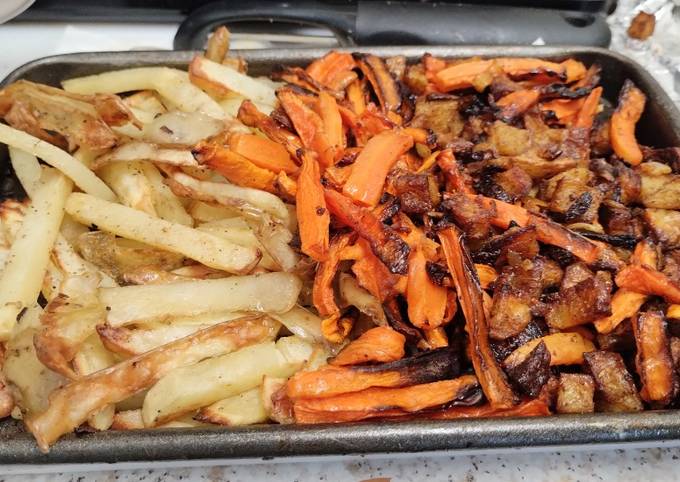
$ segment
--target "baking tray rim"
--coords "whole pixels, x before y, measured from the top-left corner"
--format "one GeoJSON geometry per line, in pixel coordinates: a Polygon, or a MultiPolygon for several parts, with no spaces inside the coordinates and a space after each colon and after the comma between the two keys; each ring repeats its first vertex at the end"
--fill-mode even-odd
{"type": "MultiPolygon", "coordinates": [[[[444,421],[423,420],[399,422],[377,421],[332,425],[271,425],[229,428],[163,429],[75,434],[64,437],[46,454],[40,453],[31,435],[21,429],[20,422],[9,420],[0,423],[0,465],[10,466],[85,463],[124,463],[150,461],[279,459],[285,457],[306,457],[372,454],[412,454],[442,452],[508,451],[519,448],[545,449],[569,446],[593,447],[616,444],[674,444],[680,442],[680,411],[666,410],[627,414],[602,413],[579,415],[555,415],[547,417],[468,419],[444,421]]],[[[380,55],[402,54],[413,58],[427,52],[448,57],[505,56],[565,57],[575,55],[593,55],[607,57],[624,64],[642,78],[647,90],[671,124],[676,136],[680,136],[680,112],[655,79],[640,65],[626,56],[598,47],[568,46],[407,46],[401,47],[353,47],[335,50],[370,52],[380,55]]],[[[131,51],[125,52],[91,52],[56,55],[35,60],[18,67],[0,82],[2,86],[19,79],[37,67],[65,63],[96,65],[116,62],[121,67],[187,63],[196,52],[184,51],[131,51]]],[[[251,62],[299,63],[331,50],[327,48],[306,49],[252,50],[237,52],[251,62]]]]}

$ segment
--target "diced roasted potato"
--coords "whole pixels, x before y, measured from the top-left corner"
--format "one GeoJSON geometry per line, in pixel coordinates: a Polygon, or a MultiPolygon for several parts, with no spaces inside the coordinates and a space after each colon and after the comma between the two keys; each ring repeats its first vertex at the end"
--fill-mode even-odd
{"type": "Polygon", "coordinates": [[[550,377],[550,360],[551,356],[545,344],[542,340],[522,359],[511,358],[509,363],[504,363],[504,369],[512,383],[530,397],[536,397],[550,377]]]}
{"type": "Polygon", "coordinates": [[[556,298],[549,306],[545,316],[547,324],[554,328],[563,329],[591,322],[603,316],[611,314],[611,277],[605,272],[598,273],[565,289],[561,289],[556,298]]]}
{"type": "Polygon", "coordinates": [[[680,211],[665,209],[655,209],[649,208],[644,211],[643,219],[658,241],[662,244],[669,248],[676,248],[680,247],[680,211]]]}
{"type": "Polygon", "coordinates": [[[612,412],[635,412],[643,410],[643,406],[632,378],[626,367],[620,354],[603,351],[593,351],[584,355],[585,365],[592,376],[595,383],[595,404],[597,411],[612,412]]]}
{"type": "Polygon", "coordinates": [[[680,175],[676,174],[648,175],[642,172],[641,177],[641,186],[640,199],[643,205],[648,208],[673,209],[680,209],[680,175]]]}
{"type": "Polygon", "coordinates": [[[559,386],[556,405],[556,411],[559,413],[566,413],[570,414],[577,413],[587,413],[594,412],[595,408],[594,398],[595,390],[595,386],[592,376],[581,374],[561,373],[559,380],[559,386]]]}

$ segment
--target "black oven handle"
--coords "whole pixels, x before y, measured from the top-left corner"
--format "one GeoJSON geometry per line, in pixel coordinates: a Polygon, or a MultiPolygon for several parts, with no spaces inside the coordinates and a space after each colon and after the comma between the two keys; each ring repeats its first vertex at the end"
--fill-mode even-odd
{"type": "Polygon", "coordinates": [[[175,38],[174,47],[178,50],[201,50],[210,32],[220,25],[243,21],[282,21],[323,26],[331,30],[336,36],[341,46],[360,45],[457,45],[461,44],[494,45],[528,45],[536,42],[551,45],[574,45],[609,46],[611,34],[603,14],[523,7],[393,1],[359,1],[355,4],[337,5],[308,0],[304,1],[278,2],[255,0],[239,5],[226,1],[209,3],[192,12],[181,25],[175,38]]]}

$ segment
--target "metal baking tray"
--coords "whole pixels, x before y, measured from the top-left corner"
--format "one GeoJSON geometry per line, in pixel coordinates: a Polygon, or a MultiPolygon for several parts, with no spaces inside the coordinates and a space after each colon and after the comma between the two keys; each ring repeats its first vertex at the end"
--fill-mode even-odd
{"type": "MultiPolygon", "coordinates": [[[[127,466],[152,465],[200,465],[219,461],[232,463],[245,461],[358,455],[438,453],[464,453],[520,449],[577,448],[591,449],[615,445],[680,445],[680,411],[646,411],[638,414],[598,414],[521,418],[477,419],[442,421],[369,422],[333,425],[268,425],[232,428],[163,429],[75,434],[65,436],[46,454],[40,453],[32,437],[18,421],[8,420],[0,423],[0,466],[7,470],[19,470],[21,466],[47,470],[54,464],[74,468],[73,464],[121,464],[127,466]]],[[[426,51],[438,56],[454,58],[477,56],[530,56],[558,59],[574,57],[588,64],[598,62],[603,68],[602,84],[605,98],[613,103],[624,80],[629,78],[646,93],[648,100],[645,111],[638,125],[638,136],[642,143],[662,147],[680,145],[680,113],[658,83],[640,66],[628,58],[604,49],[576,47],[465,47],[401,47],[355,48],[350,50],[370,52],[383,56],[404,54],[411,60],[418,59],[426,51]]],[[[22,78],[57,86],[62,79],[137,66],[160,65],[185,68],[193,52],[153,52],[89,53],[54,56],[34,61],[17,69],[3,81],[2,86],[22,78]]],[[[247,60],[252,74],[267,75],[276,65],[304,65],[326,52],[316,49],[240,51],[247,60]]]]}

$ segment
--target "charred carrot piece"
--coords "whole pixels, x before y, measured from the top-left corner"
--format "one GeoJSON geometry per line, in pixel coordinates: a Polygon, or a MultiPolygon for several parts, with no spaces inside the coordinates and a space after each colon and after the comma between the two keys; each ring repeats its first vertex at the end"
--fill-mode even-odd
{"type": "Polygon", "coordinates": [[[404,291],[403,285],[404,277],[392,274],[382,262],[376,256],[371,249],[369,243],[361,237],[353,247],[357,249],[357,256],[354,257],[355,261],[351,268],[356,277],[359,284],[382,302],[391,297],[399,293],[404,291]]]}
{"type": "Polygon", "coordinates": [[[487,320],[483,306],[482,291],[475,273],[473,264],[466,250],[462,244],[461,235],[456,227],[450,227],[439,232],[439,237],[449,270],[453,278],[466,322],[466,328],[469,338],[470,347],[469,352],[473,367],[486,397],[494,408],[508,408],[516,404],[516,398],[503,372],[496,361],[489,344],[487,320]]]}
{"type": "Polygon", "coordinates": [[[293,405],[296,423],[335,423],[353,421],[384,416],[385,407],[392,407],[390,411],[400,410],[409,413],[443,405],[456,400],[469,399],[479,385],[474,375],[465,375],[453,380],[448,380],[400,388],[370,388],[361,392],[344,394],[329,398],[295,400],[293,405]]]}
{"type": "Polygon", "coordinates": [[[320,58],[312,62],[306,69],[307,74],[318,82],[326,86],[330,86],[331,82],[341,73],[346,71],[350,71],[357,66],[351,54],[333,51],[320,58]]]}
{"type": "Polygon", "coordinates": [[[459,362],[455,350],[446,348],[429,351],[413,356],[391,362],[374,365],[358,366],[325,366],[313,371],[299,371],[289,379],[286,386],[287,394],[291,399],[310,398],[324,398],[346,393],[356,392],[373,387],[388,387],[392,388],[432,382],[454,377],[459,369],[459,362]]]}
{"type": "Polygon", "coordinates": [[[374,362],[390,362],[398,360],[404,357],[405,353],[404,346],[406,340],[404,336],[389,327],[376,327],[365,332],[358,338],[342,349],[339,354],[328,362],[333,366],[356,365],[374,362]]]}
{"type": "Polygon", "coordinates": [[[259,111],[255,105],[249,100],[243,100],[237,116],[239,120],[248,126],[260,129],[270,139],[275,142],[285,146],[289,154],[296,159],[298,151],[303,147],[300,138],[296,135],[277,124],[272,118],[259,111]]]}
{"type": "Polygon", "coordinates": [[[314,280],[312,292],[313,304],[321,316],[328,317],[340,311],[335,301],[333,286],[333,282],[341,259],[341,251],[349,245],[351,238],[351,234],[344,234],[333,239],[330,244],[326,260],[319,264],[314,280]]]}
{"type": "Polygon", "coordinates": [[[387,67],[383,59],[373,54],[355,54],[355,58],[360,69],[371,85],[378,99],[383,112],[387,113],[395,111],[401,106],[402,101],[400,89],[387,67]]]}
{"type": "Polygon", "coordinates": [[[542,416],[547,416],[551,414],[549,407],[544,400],[538,398],[523,402],[514,407],[506,409],[501,409],[495,408],[488,404],[471,407],[454,407],[445,409],[439,412],[435,412],[429,415],[427,418],[443,420],[463,418],[481,418],[504,417],[519,417],[542,416]]]}
{"type": "Polygon", "coordinates": [[[501,120],[508,121],[524,113],[530,108],[537,103],[540,95],[539,91],[535,89],[523,89],[511,93],[503,97],[496,102],[496,105],[501,108],[500,110],[499,117],[501,120]]]}
{"type": "Polygon", "coordinates": [[[298,171],[298,167],[291,159],[289,154],[283,145],[268,139],[252,134],[233,134],[229,140],[229,147],[238,154],[247,158],[257,166],[275,172],[283,171],[288,174],[292,174],[298,171]]]}
{"type": "Polygon", "coordinates": [[[602,92],[602,87],[597,87],[591,91],[591,92],[585,99],[577,115],[573,127],[590,129],[592,127],[595,116],[596,116],[602,92]]]}
{"type": "Polygon", "coordinates": [[[639,146],[635,137],[635,127],[644,110],[646,100],[645,96],[630,80],[626,80],[622,88],[619,98],[618,105],[611,118],[610,135],[610,142],[615,153],[625,161],[632,165],[638,165],[642,160],[643,156],[639,146]]]}
{"type": "Polygon", "coordinates": [[[315,158],[308,154],[303,154],[303,164],[297,182],[296,209],[302,252],[318,261],[324,261],[328,253],[330,216],[327,210],[323,188],[320,181],[319,167],[315,158]]]}
{"type": "Polygon", "coordinates": [[[284,89],[279,91],[277,95],[281,104],[296,130],[302,142],[303,146],[314,151],[318,154],[320,162],[326,167],[334,164],[334,153],[326,135],[321,117],[311,108],[305,104],[301,98],[292,92],[284,89]]]}
{"type": "Polygon", "coordinates": [[[387,173],[397,159],[413,146],[413,139],[409,136],[393,130],[382,132],[369,140],[355,161],[352,173],[343,188],[343,193],[354,200],[368,206],[375,206],[381,197],[387,173]]]}
{"type": "Polygon", "coordinates": [[[362,115],[366,108],[365,93],[362,87],[362,82],[359,80],[354,80],[347,88],[347,98],[351,106],[353,111],[357,115],[362,115]]]}
{"type": "Polygon", "coordinates": [[[221,174],[231,182],[240,186],[250,187],[263,190],[270,192],[276,192],[275,185],[276,175],[272,171],[259,167],[243,156],[214,142],[205,141],[198,144],[192,151],[197,160],[203,164],[208,166],[221,174]]]}
{"type": "Polygon", "coordinates": [[[637,370],[643,385],[640,394],[645,401],[661,405],[667,405],[672,399],[676,391],[677,377],[676,372],[671,355],[669,339],[666,329],[666,323],[663,313],[659,311],[649,311],[638,315],[632,322],[633,332],[635,337],[637,350],[635,361],[637,370]]]}
{"type": "Polygon", "coordinates": [[[473,195],[476,193],[475,192],[471,185],[471,179],[464,174],[459,165],[452,150],[448,148],[441,151],[437,158],[437,163],[445,175],[447,182],[447,190],[451,192],[461,192],[473,195]]]}
{"type": "Polygon", "coordinates": [[[406,274],[410,248],[391,228],[385,225],[370,211],[353,203],[351,199],[333,190],[325,189],[326,204],[331,213],[341,222],[351,228],[369,243],[373,252],[387,267],[393,274],[406,274]]]}
{"type": "Polygon", "coordinates": [[[630,265],[620,270],[615,279],[617,286],[639,293],[650,295],[656,295],[662,297],[671,303],[680,303],[680,287],[663,273],[644,265],[630,265]]]}
{"type": "Polygon", "coordinates": [[[335,98],[326,92],[320,92],[318,101],[319,114],[322,120],[324,132],[331,147],[337,153],[344,149],[346,142],[342,124],[342,120],[337,103],[335,98]]]}
{"type": "Polygon", "coordinates": [[[587,71],[583,63],[572,58],[569,58],[560,64],[564,69],[566,76],[566,82],[570,83],[582,80],[586,75],[587,71]]]}
{"type": "Polygon", "coordinates": [[[542,111],[552,111],[555,115],[561,124],[570,125],[578,115],[582,108],[585,101],[584,97],[577,99],[555,99],[547,102],[543,102],[540,107],[542,111]]]}
{"type": "Polygon", "coordinates": [[[409,257],[409,263],[407,289],[406,293],[409,321],[418,328],[430,330],[442,326],[447,305],[447,288],[436,285],[430,280],[426,270],[426,264],[427,260],[420,246],[412,247],[409,257]]]}
{"type": "Polygon", "coordinates": [[[649,239],[644,239],[636,244],[635,248],[631,257],[631,264],[638,264],[647,266],[653,269],[656,269],[658,264],[658,253],[655,245],[649,239]]]}

